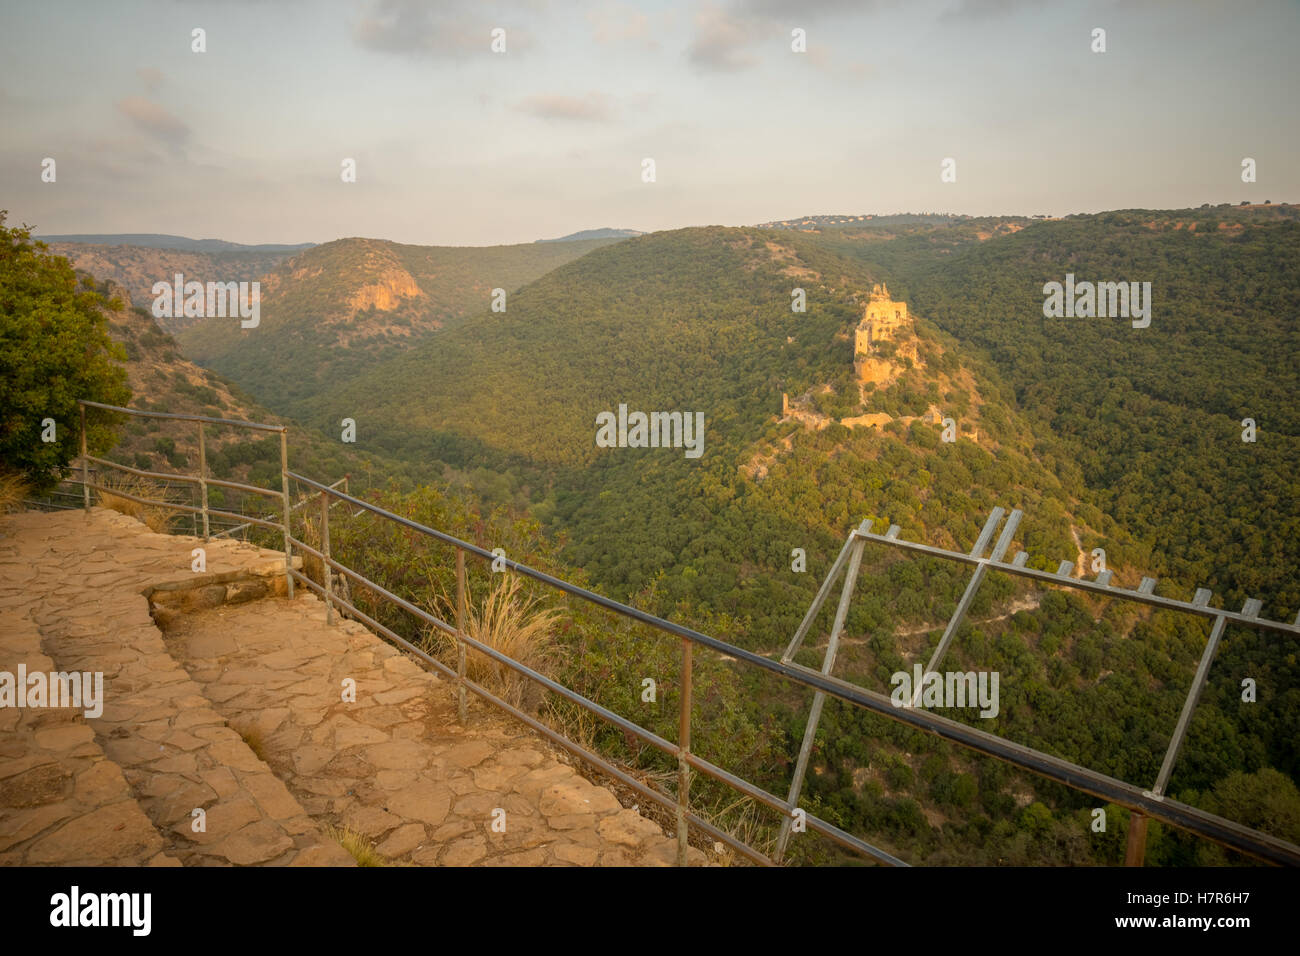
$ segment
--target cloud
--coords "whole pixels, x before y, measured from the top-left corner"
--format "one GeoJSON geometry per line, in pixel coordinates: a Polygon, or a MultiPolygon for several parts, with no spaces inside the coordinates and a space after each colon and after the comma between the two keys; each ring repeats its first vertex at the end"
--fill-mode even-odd
{"type": "Polygon", "coordinates": [[[711,4],[704,4],[695,15],[696,34],[688,50],[688,59],[697,68],[713,71],[734,72],[746,69],[756,64],[759,59],[746,49],[752,46],[768,31],[761,21],[733,14],[711,4]]]}
{"type": "Polygon", "coordinates": [[[959,0],[954,6],[944,11],[941,20],[979,20],[1005,17],[1024,9],[1042,5],[1036,0],[959,0]]]}
{"type": "Polygon", "coordinates": [[[636,43],[653,50],[658,48],[659,44],[652,34],[650,16],[619,0],[610,0],[601,6],[587,11],[587,19],[593,29],[593,38],[598,44],[607,46],[622,42],[636,43]]]}
{"type": "MultiPolygon", "coordinates": [[[[872,73],[872,67],[859,63],[838,64],[831,55],[828,46],[820,40],[835,30],[842,30],[848,19],[897,2],[897,0],[739,0],[728,9],[705,2],[695,15],[696,33],[688,51],[688,60],[699,69],[723,72],[736,72],[750,68],[760,61],[755,47],[771,43],[773,53],[788,48],[791,30],[833,15],[837,21],[834,27],[824,26],[815,32],[810,31],[810,45],[807,58],[815,69],[839,79],[859,79],[872,73]]],[[[1022,2],[1022,0],[971,0],[975,2],[1022,2]]]]}
{"type": "Polygon", "coordinates": [[[118,110],[128,117],[140,129],[173,145],[178,145],[186,141],[190,134],[190,128],[181,120],[159,105],[142,97],[129,97],[116,103],[118,110]]]}
{"type": "Polygon", "coordinates": [[[151,67],[141,67],[136,70],[138,76],[143,82],[145,86],[149,91],[153,91],[159,88],[164,83],[165,77],[161,71],[151,67]]]}
{"type": "Polygon", "coordinates": [[[531,47],[531,35],[525,30],[511,24],[519,18],[501,5],[465,3],[461,0],[445,0],[439,3],[430,3],[425,0],[372,0],[352,29],[353,40],[361,47],[372,51],[417,56],[432,54],[445,57],[460,58],[490,52],[491,31],[498,26],[506,29],[507,52],[517,52],[531,47]]]}
{"type": "Polygon", "coordinates": [[[875,2],[871,0],[742,0],[738,7],[738,12],[775,17],[785,20],[792,18],[814,20],[823,15],[848,15],[870,12],[871,8],[888,5],[886,0],[875,2]]]}
{"type": "Polygon", "coordinates": [[[518,103],[515,108],[543,119],[573,120],[593,122],[610,122],[614,117],[612,104],[609,98],[602,94],[593,92],[582,98],[553,94],[544,94],[528,97],[518,103]]]}

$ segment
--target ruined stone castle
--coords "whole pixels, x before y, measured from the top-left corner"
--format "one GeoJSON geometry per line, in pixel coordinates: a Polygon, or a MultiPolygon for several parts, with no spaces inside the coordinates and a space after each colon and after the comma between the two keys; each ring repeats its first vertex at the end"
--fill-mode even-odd
{"type": "Polygon", "coordinates": [[[887,340],[893,340],[899,329],[908,323],[907,303],[891,300],[886,285],[878,283],[873,286],[863,318],[854,333],[855,369],[860,380],[870,377],[870,368],[874,363],[872,359],[877,343],[887,340]]]}

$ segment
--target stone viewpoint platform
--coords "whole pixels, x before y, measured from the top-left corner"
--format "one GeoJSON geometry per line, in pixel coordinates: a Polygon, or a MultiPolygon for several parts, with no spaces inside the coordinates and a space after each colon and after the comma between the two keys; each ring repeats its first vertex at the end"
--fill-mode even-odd
{"type": "MultiPolygon", "coordinates": [[[[103,673],[102,714],[87,714],[84,707],[0,706],[0,865],[354,865],[335,837],[340,827],[365,836],[385,861],[408,865],[671,865],[676,842],[656,824],[577,773],[543,737],[472,699],[468,727],[456,722],[454,687],[354,621],[326,625],[324,604],[309,594],[285,598],[283,554],[232,541],[208,541],[206,572],[190,570],[197,538],[153,533],[137,520],[100,507],[89,512],[26,513],[0,518],[0,674],[103,673]],[[346,678],[355,682],[355,702],[343,698],[346,678]]],[[[691,863],[703,864],[704,854],[692,848],[691,863]]]]}

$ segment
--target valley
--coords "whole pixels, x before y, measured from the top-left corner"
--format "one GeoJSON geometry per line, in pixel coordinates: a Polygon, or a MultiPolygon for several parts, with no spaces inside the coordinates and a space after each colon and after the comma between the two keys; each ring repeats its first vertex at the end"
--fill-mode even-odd
{"type": "MultiPolygon", "coordinates": [[[[1299,287],[1282,280],[1300,265],[1300,223],[1292,207],[1217,208],[1196,216],[1228,227],[1181,228],[1190,211],[1140,211],[1040,220],[945,217],[824,217],[756,227],[705,227],[512,247],[454,250],[349,238],[302,251],[264,273],[260,328],[206,319],[169,336],[128,304],[110,315],[140,406],[293,422],[305,472],[331,481],[348,471],[362,495],[578,583],[769,656],[793,634],[848,529],[866,518],[878,533],[897,523],[904,538],[964,552],[995,505],[1025,511],[1013,544],[1034,568],[1092,578],[1090,551],[1102,547],[1116,583],[1133,589],[1144,575],[1158,577],[1157,592],[1184,599],[1205,586],[1228,608],[1259,597],[1272,619],[1296,616],[1300,425],[1288,400],[1300,386],[1299,287]],[[1043,284],[1066,274],[1118,276],[1126,269],[1153,287],[1152,322],[1044,315],[1043,284]],[[1245,446],[1234,422],[1254,412],[1268,439],[1245,446]],[[356,444],[340,441],[342,420],[356,421],[356,444]],[[504,312],[488,307],[495,289],[506,289],[504,312]],[[793,548],[807,553],[805,570],[791,569],[793,548]]],[[[1206,636],[1200,623],[990,575],[948,654],[955,669],[1000,671],[1001,705],[995,718],[947,715],[1127,780],[1153,779],[1206,636]]],[[[1087,799],[830,700],[806,782],[811,810],[925,863],[1118,863],[1121,842],[1086,838],[1087,799]]],[[[1178,799],[1213,806],[1300,776],[1296,656],[1252,633],[1230,629],[1173,781],[1178,799]],[[1266,685],[1272,707],[1247,712],[1235,698],[1240,675],[1266,685]]],[[[867,549],[834,674],[888,694],[889,675],[927,659],[967,583],[958,569],[867,549]]],[[[698,717],[701,752],[768,788],[783,789],[807,714],[806,698],[704,654],[713,687],[698,717]]],[[[567,685],[666,733],[673,716],[636,710],[640,677],[672,668],[670,651],[635,629],[575,617],[548,666],[567,685]]],[[[393,555],[376,573],[390,590],[437,604],[450,586],[445,567],[405,568],[401,541],[379,541],[362,520],[341,520],[335,545],[360,561],[393,555]]],[[[130,426],[121,449],[138,465],[194,462],[187,437],[130,426]]],[[[1224,861],[1215,851],[1157,827],[1147,857],[1165,866],[1224,861]]],[[[270,448],[249,458],[219,442],[217,464],[264,483],[276,478],[270,448]]],[[[650,774],[669,770],[656,756],[612,736],[597,738],[608,753],[650,774]]],[[[825,609],[796,661],[819,667],[831,621],[825,609]]],[[[845,862],[834,851],[796,848],[794,862],[845,862]]],[[[1234,810],[1247,825],[1272,825],[1249,799],[1234,810]]],[[[720,823],[751,811],[717,805],[720,823]]],[[[1277,799],[1300,808],[1293,784],[1277,799]]]]}

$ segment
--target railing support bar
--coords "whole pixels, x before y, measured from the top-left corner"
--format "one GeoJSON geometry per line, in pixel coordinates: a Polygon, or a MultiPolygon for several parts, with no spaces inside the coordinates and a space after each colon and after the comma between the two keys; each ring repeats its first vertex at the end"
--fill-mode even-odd
{"type": "MultiPolygon", "coordinates": [[[[973,600],[984,578],[987,565],[982,563],[977,566],[958,605],[930,659],[927,668],[927,673],[935,672],[945,655],[973,600]]],[[[916,707],[920,700],[925,683],[923,679],[915,689],[911,705],[916,707]]]]}
{"type": "Polygon", "coordinates": [[[679,720],[677,817],[677,866],[688,866],[689,833],[688,826],[691,771],[688,761],[691,745],[691,721],[693,686],[693,643],[683,637],[682,644],[681,694],[679,720]]]}
{"type": "Polygon", "coordinates": [[[201,506],[203,539],[206,544],[210,537],[210,529],[208,509],[208,492],[206,480],[207,476],[204,423],[200,421],[197,422],[198,434],[199,468],[198,485],[201,497],[201,506]]]}
{"type": "Polygon", "coordinates": [[[88,518],[90,506],[90,491],[88,469],[86,426],[84,405],[79,404],[80,420],[80,450],[82,462],[82,476],[84,509],[88,518]]]}
{"type": "Polygon", "coordinates": [[[456,550],[456,626],[458,657],[457,671],[458,679],[458,718],[463,727],[467,723],[467,703],[466,682],[467,654],[465,641],[466,587],[465,554],[459,546],[456,550]]]}
{"type": "MultiPolygon", "coordinates": [[[[791,816],[798,801],[826,696],[821,690],[815,693],[788,796],[788,811],[782,822],[774,858],[779,863],[783,858],[791,832],[793,820],[791,816]]],[[[862,539],[849,536],[852,543],[844,584],[831,631],[821,673],[830,675],[837,652],[840,633],[844,627],[859,571],[865,543],[862,539]]]]}
{"type": "Polygon", "coordinates": [[[292,565],[291,526],[290,528],[291,510],[289,488],[289,474],[287,466],[287,438],[286,431],[282,430],[280,434],[280,451],[282,482],[283,527],[286,573],[286,585],[288,598],[292,599],[294,595],[294,579],[291,573],[292,565]]]}
{"type": "Polygon", "coordinates": [[[1221,616],[1216,619],[1200,661],[1173,735],[1161,766],[1157,780],[1151,792],[1157,796],[1163,795],[1171,775],[1173,766],[1184,739],[1192,714],[1196,707],[1207,677],[1210,667],[1226,625],[1226,619],[1221,616]]]}
{"type": "Polygon", "coordinates": [[[324,598],[326,606],[328,626],[334,624],[333,594],[332,585],[332,569],[329,563],[331,553],[329,519],[329,498],[327,492],[320,492],[321,508],[321,549],[325,559],[322,563],[323,570],[324,598]]]}
{"type": "Polygon", "coordinates": [[[847,559],[851,545],[854,539],[851,533],[846,539],[830,570],[781,659],[783,664],[791,661],[805,638],[807,632],[815,620],[832,588],[834,581],[847,559]]]}

